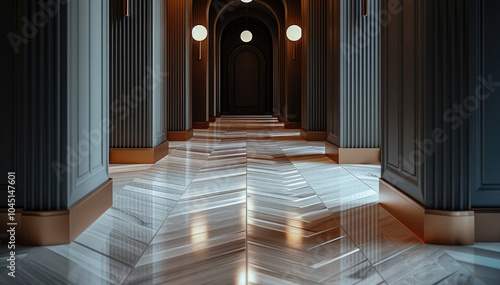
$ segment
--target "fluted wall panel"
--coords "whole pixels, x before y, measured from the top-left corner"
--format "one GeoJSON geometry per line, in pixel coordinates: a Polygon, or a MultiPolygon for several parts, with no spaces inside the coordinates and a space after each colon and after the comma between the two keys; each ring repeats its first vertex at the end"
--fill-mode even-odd
{"type": "Polygon", "coordinates": [[[152,48],[152,33],[151,29],[152,1],[129,0],[129,17],[123,17],[123,0],[111,0],[110,6],[111,68],[110,78],[111,86],[111,120],[112,124],[111,143],[110,148],[142,148],[153,147],[151,109],[152,88],[151,87],[153,71],[150,59],[152,48]]]}
{"type": "MultiPolygon", "coordinates": [[[[3,88],[2,104],[0,104],[0,127],[2,130],[2,148],[0,148],[0,172],[5,174],[16,170],[18,158],[20,154],[17,147],[18,143],[16,128],[18,120],[17,116],[20,112],[16,112],[16,102],[19,98],[16,95],[16,91],[19,85],[16,75],[19,68],[16,64],[16,49],[18,45],[13,46],[6,36],[3,41],[0,41],[0,52],[2,55],[2,69],[0,69],[0,83],[3,88]]],[[[7,36],[11,36],[16,33],[17,9],[18,4],[14,1],[1,1],[0,8],[3,13],[0,26],[0,34],[7,36]]],[[[4,181],[0,181],[0,197],[8,197],[8,182],[6,178],[4,181]]],[[[23,198],[21,190],[19,193],[18,202],[19,207],[23,207],[23,198]]],[[[8,199],[0,199],[0,207],[7,208],[8,199]]]]}
{"type": "MultiPolygon", "coordinates": [[[[18,174],[17,180],[18,198],[24,196],[24,210],[41,211],[55,211],[68,209],[108,180],[108,141],[109,87],[106,76],[109,72],[109,64],[108,28],[109,2],[82,0],[51,6],[52,16],[47,16],[47,23],[22,47],[17,55],[19,87],[17,91],[18,132],[19,162],[16,170],[18,174]]],[[[19,18],[33,19],[33,15],[41,11],[49,14],[34,1],[17,1],[19,18]]],[[[17,33],[23,35],[22,22],[18,21],[17,33]]]]}
{"type": "MultiPolygon", "coordinates": [[[[67,102],[67,66],[61,63],[66,60],[66,50],[61,41],[67,33],[67,26],[65,22],[67,18],[68,9],[66,5],[60,5],[59,12],[56,17],[51,18],[45,28],[38,31],[37,36],[31,39],[28,45],[22,45],[18,56],[20,65],[19,76],[19,93],[17,102],[19,113],[19,147],[22,154],[18,169],[17,188],[25,191],[25,209],[36,210],[63,210],[67,205],[67,195],[65,183],[58,179],[57,173],[52,170],[51,162],[55,161],[61,163],[65,154],[64,143],[67,139],[67,134],[64,130],[68,128],[67,115],[67,111],[64,107],[67,102]]],[[[33,15],[39,8],[34,1],[18,1],[19,16],[31,19],[33,15]]],[[[19,20],[17,32],[22,35],[22,24],[19,20]]]]}
{"type": "Polygon", "coordinates": [[[410,1],[402,0],[396,2],[382,0],[382,10],[392,11],[391,20],[382,30],[382,148],[382,178],[429,209],[461,211],[471,209],[469,178],[469,158],[470,130],[469,125],[464,118],[457,126],[454,118],[458,105],[459,109],[469,96],[469,80],[473,80],[470,66],[468,61],[470,56],[475,56],[470,49],[469,10],[469,0],[410,1]]]}
{"type": "Polygon", "coordinates": [[[340,79],[340,115],[341,119],[340,128],[340,147],[347,148],[378,148],[380,144],[380,37],[380,1],[367,0],[367,16],[362,15],[361,1],[340,0],[340,69],[339,73],[340,79]]]}
{"type": "Polygon", "coordinates": [[[428,33],[427,47],[429,51],[427,54],[426,95],[427,122],[425,134],[427,138],[434,138],[436,130],[442,130],[448,139],[434,145],[434,152],[428,154],[427,158],[430,162],[425,164],[426,186],[426,207],[431,208],[449,210],[465,210],[470,209],[470,198],[468,192],[468,128],[455,128],[443,115],[464,101],[468,95],[468,64],[467,59],[468,53],[467,0],[443,0],[439,1],[429,1],[425,10],[427,15],[427,29],[428,33]]]}
{"type": "Polygon", "coordinates": [[[191,0],[180,0],[178,1],[167,1],[167,40],[166,44],[167,64],[168,79],[167,80],[167,92],[168,118],[167,123],[168,127],[168,131],[186,131],[192,128],[191,108],[192,104],[191,91],[191,23],[190,17],[192,5],[191,0]]]}
{"type": "Polygon", "coordinates": [[[328,1],[324,0],[304,0],[302,3],[303,38],[302,57],[302,128],[308,131],[326,131],[326,110],[327,74],[327,57],[328,39],[327,34],[329,29],[326,24],[328,17],[328,1]]]}

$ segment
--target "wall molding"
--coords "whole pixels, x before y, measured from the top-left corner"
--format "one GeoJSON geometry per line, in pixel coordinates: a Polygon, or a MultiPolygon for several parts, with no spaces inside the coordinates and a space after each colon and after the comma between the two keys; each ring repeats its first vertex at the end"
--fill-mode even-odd
{"type": "MultiPolygon", "coordinates": [[[[111,178],[97,189],[68,210],[58,211],[28,211],[18,210],[16,215],[18,234],[18,238],[23,244],[37,246],[48,245],[67,244],[73,241],[106,211],[112,206],[113,200],[112,196],[113,192],[113,183],[111,178]]],[[[7,209],[3,208],[0,211],[2,217],[1,222],[6,216],[7,209]]],[[[1,223],[0,230],[5,231],[6,223],[1,223]]]]}
{"type": "Polygon", "coordinates": [[[423,242],[432,244],[455,245],[469,245],[475,242],[500,242],[500,225],[498,221],[500,218],[500,209],[476,209],[468,211],[452,211],[427,209],[423,206],[383,179],[380,179],[380,204],[395,218],[418,238],[423,242]]]}
{"type": "Polygon", "coordinates": [[[334,161],[339,164],[381,164],[381,152],[380,148],[341,148],[332,143],[327,141],[325,144],[325,153],[328,157],[334,161]]]}
{"type": "Polygon", "coordinates": [[[153,164],[159,161],[164,157],[168,155],[169,149],[169,142],[167,141],[154,148],[110,148],[110,164],[153,164]]]}
{"type": "Polygon", "coordinates": [[[327,136],[327,132],[325,131],[308,131],[304,129],[300,129],[300,134],[301,138],[307,141],[326,141],[327,136]]]}
{"type": "Polygon", "coordinates": [[[284,125],[285,129],[300,129],[301,127],[301,122],[290,122],[286,121],[285,123],[284,121],[284,125]]]}
{"type": "Polygon", "coordinates": [[[186,131],[169,131],[167,135],[169,141],[187,141],[192,138],[194,134],[194,130],[192,128],[186,131]]]}
{"type": "Polygon", "coordinates": [[[193,129],[206,129],[210,128],[210,122],[193,122],[193,129]]]}
{"type": "Polygon", "coordinates": [[[475,242],[500,242],[500,208],[492,209],[481,209],[473,209],[475,212],[475,242]]]}

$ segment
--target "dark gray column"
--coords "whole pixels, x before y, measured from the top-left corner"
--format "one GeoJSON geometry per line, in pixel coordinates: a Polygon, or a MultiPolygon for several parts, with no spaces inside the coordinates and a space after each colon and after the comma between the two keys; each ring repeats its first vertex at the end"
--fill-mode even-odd
{"type": "MultiPolygon", "coordinates": [[[[400,9],[392,11],[391,20],[387,28],[383,29],[382,52],[382,93],[383,164],[383,178],[426,207],[431,209],[454,210],[464,210],[470,208],[467,192],[467,141],[468,133],[466,127],[454,129],[449,122],[445,121],[444,114],[456,104],[460,104],[467,95],[466,87],[468,75],[465,59],[467,51],[466,42],[467,32],[465,24],[466,19],[463,1],[439,1],[417,2],[401,1],[400,9]]],[[[389,9],[387,1],[382,1],[382,10],[389,9]]]]}
{"type": "Polygon", "coordinates": [[[324,24],[327,22],[328,10],[328,1],[324,0],[304,0],[302,4],[303,43],[302,48],[302,108],[301,112],[302,118],[302,128],[305,133],[306,138],[309,139],[308,133],[315,133],[313,140],[326,140],[326,99],[327,79],[326,75],[327,67],[327,39],[328,27],[324,24]]]}
{"type": "Polygon", "coordinates": [[[166,100],[165,96],[167,76],[165,70],[165,52],[164,48],[165,16],[164,4],[159,0],[149,1],[129,0],[129,17],[123,16],[123,0],[111,0],[110,6],[111,10],[111,49],[111,105],[112,123],[111,148],[153,148],[166,141],[166,100]]]}
{"type": "Polygon", "coordinates": [[[500,204],[500,186],[498,161],[500,154],[498,147],[498,126],[494,122],[499,120],[500,102],[498,98],[500,83],[500,74],[498,50],[500,44],[494,27],[498,25],[498,18],[495,12],[500,6],[499,2],[487,0],[396,1],[397,6],[391,1],[383,0],[382,10],[393,11],[389,22],[382,30],[382,142],[383,150],[380,201],[383,206],[426,242],[448,244],[470,244],[476,241],[500,241],[500,234],[492,229],[498,220],[500,204]]]}
{"type": "Polygon", "coordinates": [[[328,117],[328,141],[341,148],[378,148],[380,144],[380,61],[380,3],[376,1],[367,1],[367,15],[363,16],[360,1],[337,0],[331,2],[329,12],[331,13],[329,27],[334,31],[329,33],[330,40],[329,55],[329,84],[330,84],[328,104],[329,108],[328,117]]]}
{"type": "Polygon", "coordinates": [[[109,72],[108,17],[109,10],[108,2],[73,1],[68,4],[42,5],[34,1],[18,1],[18,18],[16,34],[26,40],[18,47],[17,60],[17,110],[18,146],[19,160],[16,168],[18,192],[24,191],[24,210],[37,211],[55,211],[68,209],[108,181],[108,166],[109,88],[107,76],[109,72]]]}
{"type": "MultiPolygon", "coordinates": [[[[0,103],[0,127],[2,130],[2,146],[0,150],[0,173],[5,174],[16,171],[18,157],[19,153],[17,145],[18,140],[16,136],[16,126],[18,123],[18,112],[16,112],[16,100],[22,103],[20,96],[16,96],[16,91],[19,84],[16,74],[20,71],[16,64],[17,62],[16,51],[25,44],[17,38],[16,24],[17,20],[17,5],[16,1],[1,1],[0,8],[2,12],[2,16],[0,28],[0,34],[4,35],[4,40],[0,41],[0,51],[2,55],[2,69],[0,69],[0,82],[3,87],[2,105],[0,103]]],[[[0,197],[8,197],[8,183],[6,178],[0,181],[0,197]]],[[[19,207],[23,208],[23,192],[19,190],[17,203],[19,207]]],[[[0,199],[0,207],[6,208],[8,203],[8,199],[0,199]]]]}

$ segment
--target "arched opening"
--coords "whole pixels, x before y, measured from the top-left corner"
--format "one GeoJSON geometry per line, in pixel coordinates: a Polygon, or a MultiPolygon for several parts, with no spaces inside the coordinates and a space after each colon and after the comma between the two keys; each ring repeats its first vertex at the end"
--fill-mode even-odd
{"type": "Polygon", "coordinates": [[[221,71],[220,78],[221,90],[220,94],[221,110],[221,114],[238,115],[257,115],[272,114],[273,102],[273,45],[270,32],[265,26],[254,20],[250,21],[240,19],[231,22],[222,33],[221,38],[220,61],[221,71]],[[253,35],[252,41],[246,43],[240,39],[240,33],[245,30],[249,30],[253,35]]]}

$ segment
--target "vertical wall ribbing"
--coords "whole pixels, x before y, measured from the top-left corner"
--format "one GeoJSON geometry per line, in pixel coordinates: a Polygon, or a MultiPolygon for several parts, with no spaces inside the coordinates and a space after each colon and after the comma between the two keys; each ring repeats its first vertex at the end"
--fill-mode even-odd
{"type": "Polygon", "coordinates": [[[167,45],[166,50],[168,66],[167,67],[168,75],[167,86],[168,116],[168,131],[186,131],[190,129],[192,125],[191,110],[190,72],[191,42],[190,21],[189,16],[191,12],[191,0],[182,0],[180,1],[167,1],[167,45]]]}
{"type": "MultiPolygon", "coordinates": [[[[103,124],[108,117],[108,103],[109,91],[108,80],[104,77],[108,72],[108,1],[86,1],[72,2],[49,7],[50,13],[37,2],[31,1],[18,1],[19,19],[33,19],[34,14],[46,13],[46,25],[39,27],[28,43],[24,44],[17,56],[20,69],[18,75],[19,88],[17,93],[19,146],[21,157],[17,171],[19,187],[25,192],[25,210],[40,211],[66,210],[93,191],[108,179],[108,135],[103,124]]],[[[19,21],[17,31],[21,36],[23,23],[19,21]]]]}
{"type": "MultiPolygon", "coordinates": [[[[376,1],[367,1],[368,7],[368,16],[362,17],[360,1],[339,0],[340,27],[340,69],[338,75],[333,75],[339,77],[339,85],[340,93],[332,96],[339,96],[340,128],[339,141],[331,141],[343,148],[376,148],[380,146],[380,57],[379,47],[380,43],[380,3],[376,1]]],[[[329,133],[334,133],[332,128],[329,133]]]]}
{"type": "MultiPolygon", "coordinates": [[[[29,42],[20,46],[20,51],[17,55],[21,68],[19,75],[18,105],[19,119],[18,130],[20,134],[19,139],[19,148],[22,155],[18,169],[17,188],[25,190],[25,209],[32,210],[60,210],[66,207],[67,188],[64,181],[58,179],[57,171],[52,171],[52,162],[61,162],[65,150],[60,146],[65,144],[68,135],[64,132],[66,123],[66,110],[64,105],[67,92],[64,87],[66,78],[66,67],[61,63],[66,62],[64,47],[60,39],[65,39],[67,6],[59,5],[59,12],[56,16],[49,19],[47,25],[42,29],[38,29],[36,36],[31,38],[29,42]]],[[[18,1],[19,20],[24,17],[30,21],[40,8],[35,1],[18,1]]],[[[22,29],[23,23],[19,21],[17,27],[17,33],[23,36],[22,29]]]]}
{"type": "Polygon", "coordinates": [[[460,106],[468,95],[468,74],[465,70],[468,66],[468,32],[466,11],[468,0],[443,0],[438,1],[427,2],[426,13],[427,48],[429,52],[427,60],[427,73],[426,100],[427,116],[426,137],[433,139],[437,130],[442,130],[448,139],[439,144],[435,144],[434,152],[429,153],[425,166],[426,184],[426,204],[428,208],[448,210],[466,210],[470,208],[470,200],[468,193],[468,181],[464,180],[468,175],[468,151],[468,127],[455,128],[455,124],[450,123],[446,115],[456,106],[460,106]]]}
{"type": "MultiPolygon", "coordinates": [[[[400,12],[392,15],[392,19],[387,26],[383,27],[382,46],[382,106],[383,110],[382,130],[383,146],[382,169],[383,179],[394,185],[408,195],[430,209],[449,210],[457,211],[470,209],[468,174],[469,161],[468,160],[469,131],[465,118],[460,117],[460,107],[468,96],[469,73],[468,56],[469,58],[468,0],[411,1],[403,0],[397,2],[401,7],[400,12]]],[[[392,2],[386,0],[381,3],[384,9],[396,11],[392,2]]]]}
{"type": "Polygon", "coordinates": [[[306,0],[302,2],[302,19],[304,27],[303,51],[302,82],[302,128],[308,131],[326,131],[326,100],[327,78],[326,74],[327,70],[327,38],[328,27],[324,24],[327,22],[328,10],[328,1],[324,0],[306,0]]]}
{"type": "Polygon", "coordinates": [[[152,110],[153,100],[153,91],[152,84],[159,74],[153,72],[152,57],[152,35],[153,5],[151,1],[129,0],[129,17],[123,17],[123,0],[110,0],[110,37],[112,44],[110,81],[112,82],[111,89],[111,117],[112,125],[111,148],[141,148],[154,147],[153,134],[153,114],[152,110]]]}

